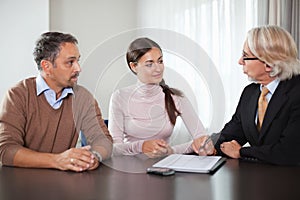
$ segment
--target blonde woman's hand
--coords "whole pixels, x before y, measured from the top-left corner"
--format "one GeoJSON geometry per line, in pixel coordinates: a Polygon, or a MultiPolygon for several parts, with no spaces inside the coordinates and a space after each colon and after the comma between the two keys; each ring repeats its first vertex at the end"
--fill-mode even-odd
{"type": "Polygon", "coordinates": [[[214,147],[213,143],[210,136],[209,135],[205,135],[195,139],[194,140],[192,144],[192,149],[193,147],[194,152],[201,156],[213,155],[217,152],[216,151],[214,147]]]}
{"type": "Polygon", "coordinates": [[[240,158],[240,153],[241,145],[235,140],[234,140],[227,142],[223,142],[220,146],[221,151],[225,154],[232,158],[240,158]]]}

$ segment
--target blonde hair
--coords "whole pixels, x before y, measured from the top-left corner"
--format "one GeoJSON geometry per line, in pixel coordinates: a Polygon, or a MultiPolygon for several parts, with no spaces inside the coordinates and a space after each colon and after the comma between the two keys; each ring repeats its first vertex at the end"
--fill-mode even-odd
{"type": "Polygon", "coordinates": [[[248,31],[247,39],[246,41],[248,45],[250,50],[253,54],[255,56],[272,68],[270,75],[272,77],[277,77],[282,80],[290,79],[292,76],[300,74],[300,62],[298,58],[297,59],[298,54],[297,47],[294,40],[290,34],[284,29],[278,26],[272,25],[263,26],[254,28],[248,31]]]}

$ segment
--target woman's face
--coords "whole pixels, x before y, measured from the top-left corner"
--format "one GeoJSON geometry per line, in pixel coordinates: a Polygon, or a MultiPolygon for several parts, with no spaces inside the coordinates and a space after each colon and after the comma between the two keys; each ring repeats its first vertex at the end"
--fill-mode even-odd
{"type": "Polygon", "coordinates": [[[141,57],[137,63],[130,63],[130,65],[131,69],[135,72],[138,78],[142,83],[149,84],[156,84],[160,83],[163,77],[164,68],[162,52],[161,53],[160,49],[154,47],[141,57]]]}
{"type": "Polygon", "coordinates": [[[258,83],[260,83],[264,85],[268,84],[270,82],[275,79],[274,77],[270,77],[269,74],[271,70],[271,67],[267,66],[264,62],[260,61],[258,58],[255,60],[246,60],[249,58],[255,58],[255,57],[251,52],[246,42],[244,44],[243,54],[241,58],[239,59],[238,63],[243,66],[243,72],[248,76],[249,80],[254,81],[258,83]]]}

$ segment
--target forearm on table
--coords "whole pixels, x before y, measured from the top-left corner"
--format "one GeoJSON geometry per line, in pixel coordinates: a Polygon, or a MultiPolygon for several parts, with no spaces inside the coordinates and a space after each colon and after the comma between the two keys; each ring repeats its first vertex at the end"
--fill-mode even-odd
{"type": "Polygon", "coordinates": [[[180,154],[188,153],[192,153],[193,151],[192,145],[192,141],[191,141],[189,142],[188,142],[176,145],[171,146],[172,150],[173,148],[173,153],[180,154]]]}
{"type": "Polygon", "coordinates": [[[48,153],[44,153],[38,152],[25,148],[20,148],[16,153],[13,160],[13,165],[17,167],[21,167],[40,168],[56,168],[54,160],[55,154],[48,153]]]}
{"type": "Polygon", "coordinates": [[[144,141],[142,140],[138,140],[140,141],[129,142],[131,143],[126,143],[118,142],[114,143],[113,148],[113,154],[114,156],[123,155],[135,155],[141,153],[142,153],[142,146],[144,141]]]}

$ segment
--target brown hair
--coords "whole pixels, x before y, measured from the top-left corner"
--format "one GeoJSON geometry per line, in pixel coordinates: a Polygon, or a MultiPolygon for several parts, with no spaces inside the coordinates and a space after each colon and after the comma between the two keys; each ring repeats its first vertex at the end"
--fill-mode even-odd
{"type": "MultiPolygon", "coordinates": [[[[139,38],[131,42],[131,43],[128,48],[126,56],[127,63],[131,71],[135,74],[137,74],[131,69],[130,64],[131,62],[136,63],[138,62],[141,57],[153,48],[157,48],[162,52],[161,48],[160,47],[157,43],[152,40],[148,38],[139,38]]],[[[181,114],[177,109],[174,101],[172,97],[172,95],[183,96],[182,92],[181,91],[174,88],[169,88],[169,87],[165,82],[163,78],[162,81],[158,84],[162,87],[164,94],[165,92],[165,105],[170,121],[174,126],[176,122],[176,117],[181,114]]]]}

